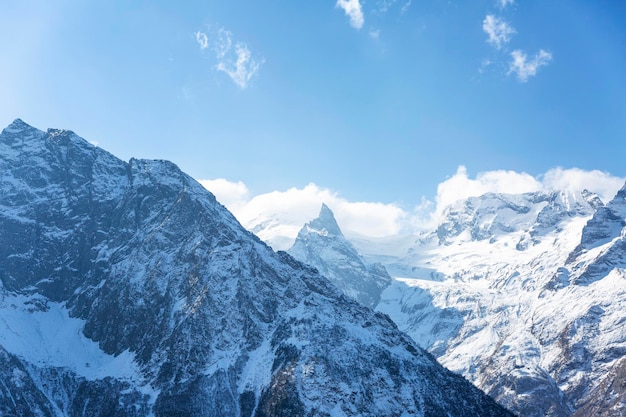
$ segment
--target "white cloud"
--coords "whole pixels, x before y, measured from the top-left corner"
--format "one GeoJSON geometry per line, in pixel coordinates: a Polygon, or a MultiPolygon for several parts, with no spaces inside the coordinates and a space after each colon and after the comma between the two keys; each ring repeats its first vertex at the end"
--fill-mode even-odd
{"type": "Polygon", "coordinates": [[[364,22],[364,17],[361,4],[359,0],[337,0],[336,6],[344,10],[345,14],[349,17],[351,26],[358,30],[363,26],[364,22]]]}
{"type": "Polygon", "coordinates": [[[246,185],[242,181],[232,182],[222,178],[212,180],[197,180],[200,184],[213,193],[218,201],[229,209],[233,213],[241,209],[249,200],[249,191],[246,185]]]}
{"type": "Polygon", "coordinates": [[[243,224],[249,224],[259,217],[260,213],[276,213],[281,219],[285,219],[296,228],[296,233],[304,224],[317,216],[322,203],[326,203],[333,211],[341,228],[369,236],[385,236],[398,233],[401,226],[399,222],[405,213],[397,205],[374,202],[350,202],[328,189],[321,188],[314,184],[309,184],[302,189],[292,188],[283,192],[276,191],[254,197],[248,203],[239,213],[243,224]]]}
{"type": "Polygon", "coordinates": [[[509,69],[508,74],[515,73],[519,81],[526,82],[531,76],[535,76],[539,68],[548,64],[552,59],[552,54],[542,49],[541,49],[538,54],[534,56],[530,61],[526,54],[520,50],[516,50],[511,53],[512,60],[509,65],[509,69]]]}
{"type": "Polygon", "coordinates": [[[439,184],[437,188],[437,193],[434,206],[435,208],[431,215],[431,219],[423,219],[422,223],[426,225],[437,222],[446,208],[456,202],[471,197],[476,197],[488,193],[523,193],[537,191],[542,189],[541,183],[532,176],[526,173],[520,173],[513,171],[497,170],[478,173],[475,179],[468,178],[467,170],[464,166],[460,166],[457,170],[456,174],[439,184]]]}
{"type": "Polygon", "coordinates": [[[424,200],[416,209],[411,222],[415,227],[422,230],[431,228],[437,225],[446,208],[460,200],[489,193],[501,193],[514,194],[541,191],[564,191],[574,193],[585,189],[598,194],[605,203],[611,200],[616,193],[624,184],[624,179],[597,170],[587,171],[576,168],[567,169],[555,168],[537,177],[521,172],[498,170],[478,173],[475,178],[469,178],[465,166],[459,166],[456,174],[439,184],[434,202],[424,200]]]}
{"type": "Polygon", "coordinates": [[[216,69],[226,73],[240,88],[245,89],[264,61],[258,62],[252,59],[251,53],[245,44],[239,43],[235,45],[234,52],[234,57],[226,58],[216,64],[216,69]]]}
{"type": "Polygon", "coordinates": [[[515,0],[498,0],[498,3],[501,8],[504,8],[510,5],[514,4],[515,0]]]}
{"type": "Polygon", "coordinates": [[[196,40],[200,46],[200,49],[203,50],[209,47],[208,37],[205,33],[198,31],[195,34],[196,40]]]}
{"type": "Polygon", "coordinates": [[[482,195],[489,192],[498,193],[509,193],[513,194],[530,192],[542,189],[540,182],[532,176],[526,173],[520,173],[513,171],[497,170],[478,173],[475,179],[468,178],[466,166],[459,166],[455,175],[448,179],[438,185],[437,192],[436,202],[438,206],[446,207],[459,200],[482,195]]]}
{"type": "Polygon", "coordinates": [[[370,30],[369,34],[372,39],[379,39],[380,35],[380,30],[376,29],[377,30],[370,30]]]}
{"type": "Polygon", "coordinates": [[[420,204],[411,210],[404,209],[395,204],[376,202],[355,202],[347,200],[331,190],[310,184],[302,188],[292,188],[285,191],[275,191],[250,197],[248,189],[243,182],[233,182],[223,179],[199,181],[215,194],[218,200],[228,208],[244,226],[250,229],[262,224],[263,233],[258,233],[261,238],[270,242],[275,249],[289,249],[298,232],[305,223],[317,217],[322,203],[326,203],[334,213],[339,225],[345,233],[374,237],[384,237],[415,232],[419,230],[430,230],[437,225],[446,208],[460,200],[489,193],[505,193],[512,194],[542,191],[554,191],[579,192],[585,189],[598,194],[605,203],[611,200],[624,183],[624,179],[597,170],[587,171],[575,168],[568,169],[556,168],[536,177],[522,172],[499,170],[478,173],[474,178],[469,178],[466,167],[460,166],[455,174],[438,185],[434,201],[424,198],[420,204]]]}
{"type": "Polygon", "coordinates": [[[232,33],[224,28],[220,28],[217,33],[215,43],[214,50],[217,59],[221,59],[225,58],[227,54],[228,54],[232,47],[232,33]]]}
{"type": "Polygon", "coordinates": [[[211,49],[215,55],[217,63],[214,68],[228,75],[233,82],[242,89],[246,89],[252,79],[257,73],[264,61],[253,58],[252,53],[245,43],[235,40],[232,33],[224,28],[221,28],[208,34],[200,31],[196,32],[196,39],[202,51],[211,45],[211,49]]]}
{"type": "Polygon", "coordinates": [[[615,196],[617,192],[624,184],[624,179],[612,176],[608,173],[597,170],[587,171],[576,168],[564,169],[559,167],[550,170],[541,177],[545,189],[550,190],[561,190],[573,192],[580,191],[586,189],[599,195],[599,196],[604,203],[608,203],[615,196]]]}
{"type": "Polygon", "coordinates": [[[488,42],[496,48],[499,49],[510,41],[512,35],[516,33],[515,29],[505,21],[493,15],[487,15],[483,21],[483,31],[488,34],[488,42]]]}
{"type": "Polygon", "coordinates": [[[334,213],[338,223],[343,230],[357,233],[365,236],[380,237],[394,235],[401,231],[406,213],[397,205],[374,202],[351,202],[337,195],[333,191],[310,184],[302,188],[292,188],[285,191],[274,191],[249,198],[248,189],[242,182],[232,182],[222,179],[217,180],[201,180],[200,183],[215,194],[217,199],[229,209],[245,227],[252,229],[262,223],[269,229],[261,238],[270,240],[275,249],[288,249],[296,238],[298,232],[306,222],[316,218],[323,203],[327,204],[334,213]]]}

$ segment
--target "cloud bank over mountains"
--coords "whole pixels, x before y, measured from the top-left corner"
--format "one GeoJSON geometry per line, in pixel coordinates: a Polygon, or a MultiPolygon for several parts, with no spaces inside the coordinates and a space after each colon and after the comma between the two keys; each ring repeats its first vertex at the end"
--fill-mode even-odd
{"type": "Polygon", "coordinates": [[[585,189],[597,193],[604,202],[609,201],[624,184],[625,179],[597,170],[588,171],[576,168],[554,168],[543,174],[536,176],[521,172],[501,170],[482,172],[471,178],[465,166],[460,166],[455,174],[439,184],[434,199],[422,198],[422,203],[415,207],[406,208],[396,203],[350,201],[332,190],[311,183],[302,188],[293,188],[283,191],[275,191],[252,196],[244,182],[223,179],[199,180],[201,184],[210,191],[245,225],[253,224],[257,220],[274,216],[287,223],[286,233],[294,238],[303,224],[316,217],[322,203],[326,203],[333,211],[340,226],[345,231],[371,237],[384,237],[427,230],[437,224],[446,208],[457,201],[491,192],[516,194],[530,192],[559,190],[573,192],[585,189]]]}

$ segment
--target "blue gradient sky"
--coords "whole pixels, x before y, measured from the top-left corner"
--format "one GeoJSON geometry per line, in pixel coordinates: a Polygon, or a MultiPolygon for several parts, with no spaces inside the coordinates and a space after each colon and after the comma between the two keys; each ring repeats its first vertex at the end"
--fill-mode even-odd
{"type": "Polygon", "coordinates": [[[336,1],[128,1],[25,1],[0,3],[0,124],[5,126],[18,116],[38,128],[68,128],[125,160],[134,157],[170,159],[195,178],[222,178],[245,183],[253,195],[313,183],[333,190],[350,199],[414,205],[437,194],[437,185],[465,165],[470,175],[491,170],[512,170],[538,176],[554,167],[598,169],[624,178],[626,172],[626,2],[606,0],[529,1],[487,1],[391,0],[347,1],[344,6],[336,1]],[[507,29],[489,43],[487,15],[507,29]],[[525,76],[511,68],[515,56],[524,56],[525,76]],[[533,59],[541,63],[532,74],[533,59]]]}

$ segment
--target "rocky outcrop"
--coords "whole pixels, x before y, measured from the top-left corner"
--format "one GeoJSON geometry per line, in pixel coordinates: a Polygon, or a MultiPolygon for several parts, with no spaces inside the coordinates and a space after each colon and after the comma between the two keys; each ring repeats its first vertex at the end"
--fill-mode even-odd
{"type": "Polygon", "coordinates": [[[276,253],[242,227],[210,193],[168,161],[133,160],[125,163],[66,130],[41,132],[16,119],[0,136],[0,365],[0,409],[3,415],[106,416],[279,416],[283,415],[408,416],[509,416],[507,411],[459,376],[444,369],[386,317],[341,294],[325,277],[285,253],[276,253]]]}
{"type": "Polygon", "coordinates": [[[351,243],[346,240],[337,224],[332,211],[323,203],[319,216],[305,225],[300,231],[294,245],[287,251],[297,259],[314,267],[347,295],[372,308],[376,306],[380,300],[380,294],[391,282],[391,278],[383,266],[379,264],[366,264],[351,243]]]}

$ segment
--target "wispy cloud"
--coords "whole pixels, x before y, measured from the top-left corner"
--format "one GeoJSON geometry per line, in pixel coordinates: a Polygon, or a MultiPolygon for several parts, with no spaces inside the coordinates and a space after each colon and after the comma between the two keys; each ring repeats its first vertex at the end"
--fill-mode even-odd
{"type": "Polygon", "coordinates": [[[512,35],[516,33],[515,29],[505,21],[493,15],[487,15],[483,21],[483,31],[488,34],[488,38],[487,42],[494,46],[495,48],[500,49],[510,41],[512,35]]]}
{"type": "Polygon", "coordinates": [[[215,54],[218,59],[223,59],[228,53],[231,50],[233,41],[233,36],[231,32],[223,28],[220,28],[217,33],[214,49],[215,54]]]}
{"type": "Polygon", "coordinates": [[[215,57],[217,63],[214,68],[228,75],[235,84],[242,89],[246,89],[264,61],[253,58],[252,53],[246,44],[235,39],[232,33],[224,28],[221,28],[213,33],[196,32],[195,35],[201,50],[206,50],[210,45],[215,57]]]}
{"type": "Polygon", "coordinates": [[[489,67],[495,63],[489,59],[483,59],[480,66],[478,70],[479,73],[483,74],[488,68],[489,67]]]}
{"type": "Polygon", "coordinates": [[[349,17],[351,26],[353,26],[356,30],[361,29],[364,23],[364,17],[361,4],[359,0],[337,0],[336,6],[344,10],[345,14],[349,17]]]}
{"type": "Polygon", "coordinates": [[[245,44],[236,44],[234,51],[235,59],[227,59],[218,63],[216,67],[219,71],[225,72],[240,88],[245,89],[258,70],[262,62],[260,63],[252,59],[250,51],[245,44]]]}
{"type": "MultiPolygon", "coordinates": [[[[378,0],[377,5],[377,11],[383,14],[389,11],[399,0],[378,0]]],[[[405,0],[401,8],[401,14],[406,13],[412,4],[412,0],[405,0]]]]}
{"type": "Polygon", "coordinates": [[[511,54],[512,60],[509,65],[509,69],[508,74],[515,73],[519,81],[526,82],[531,76],[535,76],[539,68],[547,65],[552,59],[552,54],[542,49],[530,60],[529,60],[526,54],[520,50],[514,50],[511,54]]]}
{"type": "Polygon", "coordinates": [[[378,3],[378,10],[382,13],[386,13],[397,1],[398,0],[379,0],[378,3]]]}
{"type": "MultiPolygon", "coordinates": [[[[520,49],[516,49],[510,54],[511,59],[508,63],[508,70],[507,75],[514,73],[520,82],[526,82],[531,77],[536,75],[539,68],[548,64],[552,59],[552,54],[542,49],[531,59],[520,49]]],[[[497,49],[504,58],[508,60],[508,52],[510,49],[505,47],[510,41],[512,36],[518,32],[507,22],[503,19],[494,15],[488,14],[483,21],[482,29],[488,36],[487,42],[497,49]]],[[[498,6],[503,9],[510,5],[514,4],[516,0],[497,0],[498,6]]],[[[484,60],[479,69],[479,73],[483,73],[487,67],[492,64],[492,60],[484,60]]]]}
{"type": "Polygon", "coordinates": [[[410,7],[412,3],[412,0],[407,0],[405,4],[403,6],[401,10],[402,15],[403,14],[407,12],[410,7]]]}
{"type": "Polygon", "coordinates": [[[199,45],[201,50],[208,48],[209,44],[207,35],[204,33],[199,31],[195,33],[196,41],[197,41],[199,45]]]}

